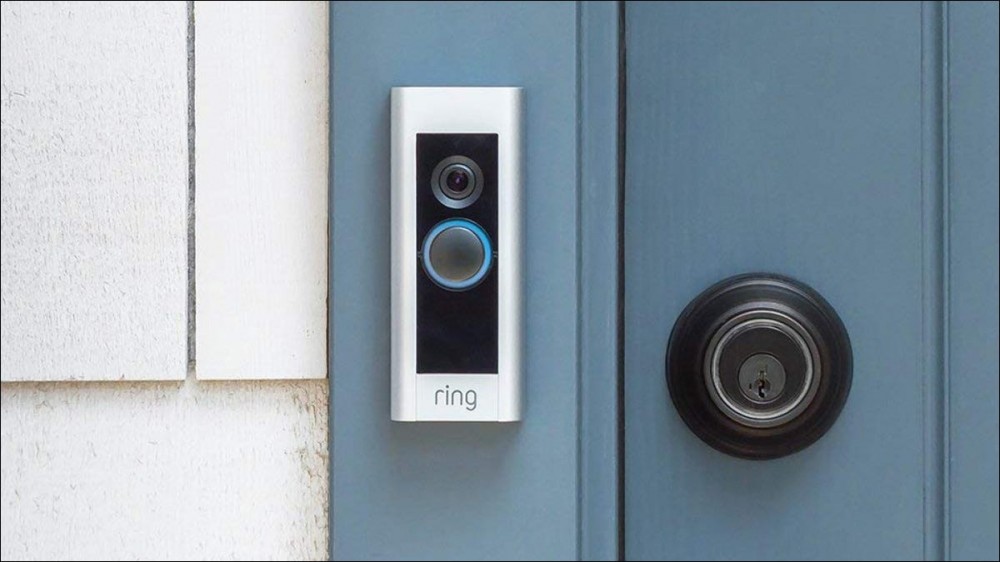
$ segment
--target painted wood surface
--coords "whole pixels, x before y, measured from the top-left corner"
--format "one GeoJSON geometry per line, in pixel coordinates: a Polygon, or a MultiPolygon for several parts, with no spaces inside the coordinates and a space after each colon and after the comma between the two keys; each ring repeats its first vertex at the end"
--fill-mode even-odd
{"type": "Polygon", "coordinates": [[[199,379],[324,378],[327,372],[328,152],[328,8],[326,2],[196,2],[194,8],[195,44],[195,135],[196,371],[199,379]]]}
{"type": "Polygon", "coordinates": [[[3,2],[0,7],[3,48],[0,54],[2,173],[0,177],[0,314],[2,381],[184,379],[187,369],[187,218],[188,214],[187,17],[184,2],[147,3],[134,2],[61,5],[47,2],[3,2]]]}
{"type": "Polygon", "coordinates": [[[90,384],[78,383],[3,383],[0,405],[0,554],[4,560],[322,560],[327,556],[327,381],[256,381],[204,382],[191,379],[182,382],[90,384]]]}
{"type": "Polygon", "coordinates": [[[1000,9],[995,2],[955,3],[947,5],[948,66],[947,111],[948,165],[946,172],[949,193],[947,255],[950,272],[948,279],[948,366],[948,506],[949,555],[955,560],[996,560],[1000,555],[1000,438],[998,415],[1000,408],[1000,349],[998,332],[1000,321],[1000,234],[1000,170],[997,163],[1000,151],[1000,9]]]}
{"type": "Polygon", "coordinates": [[[323,559],[327,552],[327,381],[154,382],[68,383],[8,382],[15,378],[69,379],[184,378],[186,369],[188,260],[188,15],[185,3],[57,2],[0,2],[2,135],[2,375],[0,390],[0,559],[323,559]]]}
{"type": "Polygon", "coordinates": [[[580,423],[579,490],[580,549],[577,557],[583,560],[618,560],[621,506],[619,499],[619,374],[618,370],[619,310],[618,240],[619,218],[619,57],[619,4],[615,2],[582,2],[578,4],[579,93],[579,172],[581,177],[579,199],[579,289],[578,311],[580,338],[580,423]]]}
{"type": "MultiPolygon", "coordinates": [[[[925,219],[935,213],[925,193],[923,162],[940,158],[934,141],[923,137],[925,119],[941,119],[930,97],[924,95],[923,57],[942,49],[933,34],[925,34],[920,3],[628,3],[626,35],[628,59],[625,272],[625,507],[626,556],[631,559],[710,559],[917,558],[939,556],[940,513],[933,487],[941,478],[940,463],[924,463],[937,444],[936,396],[927,381],[941,379],[940,369],[925,349],[940,344],[925,335],[925,325],[940,324],[939,302],[926,273],[939,270],[942,262],[924,251],[926,227],[935,241],[941,237],[925,219]],[[665,345],[677,315],[702,289],[727,276],[748,271],[773,271],[805,280],[828,299],[846,324],[854,350],[853,389],[842,414],[827,436],[799,454],[773,461],[741,461],[710,449],[686,428],[669,400],[664,373],[665,345]]],[[[926,193],[941,194],[941,181],[930,181],[926,193]]]]}

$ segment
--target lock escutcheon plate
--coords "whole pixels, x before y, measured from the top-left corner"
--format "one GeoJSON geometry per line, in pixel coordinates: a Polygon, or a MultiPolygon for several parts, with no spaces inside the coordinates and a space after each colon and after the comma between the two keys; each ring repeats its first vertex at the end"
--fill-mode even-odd
{"type": "Polygon", "coordinates": [[[666,376],[671,399],[685,424],[703,441],[727,454],[750,459],[769,459],[788,455],[811,445],[829,430],[839,415],[849,394],[852,378],[852,353],[847,331],[833,308],[815,291],[799,281],[776,274],[744,274],[724,280],[703,291],[681,312],[671,334],[666,354],[666,376]]]}

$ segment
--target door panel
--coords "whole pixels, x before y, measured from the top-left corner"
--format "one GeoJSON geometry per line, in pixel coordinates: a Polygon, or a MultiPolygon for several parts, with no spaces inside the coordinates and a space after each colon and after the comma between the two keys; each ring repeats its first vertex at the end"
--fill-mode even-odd
{"type": "Polygon", "coordinates": [[[940,46],[922,44],[921,4],[724,4],[627,3],[627,138],[625,202],[625,551],[629,559],[680,558],[918,558],[925,555],[925,481],[938,479],[934,463],[925,464],[925,384],[936,374],[926,364],[924,326],[934,309],[925,273],[939,266],[924,250],[925,192],[940,185],[923,186],[922,160],[935,157],[933,143],[922,142],[923,121],[929,113],[922,95],[922,56],[940,46]],[[799,278],[822,293],[843,318],[854,348],[854,383],[844,411],[829,433],[813,446],[790,457],[764,462],[733,459],[706,446],[687,429],[670,403],[664,376],[665,346],[676,316],[703,288],[732,274],[764,270],[799,278]]]}
{"type": "Polygon", "coordinates": [[[996,559],[1000,558],[998,481],[1000,472],[1000,438],[998,428],[1000,347],[998,343],[998,305],[1000,301],[1000,276],[998,262],[1000,210],[1000,181],[998,167],[1000,116],[1000,33],[1000,6],[996,2],[950,3],[947,13],[949,52],[947,133],[949,158],[946,177],[950,203],[946,222],[950,232],[946,255],[950,265],[947,334],[949,339],[948,368],[948,474],[950,549],[953,559],[996,559]]]}

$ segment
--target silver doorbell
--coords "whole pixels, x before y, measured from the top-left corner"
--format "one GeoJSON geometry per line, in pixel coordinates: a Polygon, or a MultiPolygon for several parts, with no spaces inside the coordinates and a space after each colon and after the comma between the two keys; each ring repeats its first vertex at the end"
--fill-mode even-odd
{"type": "Polygon", "coordinates": [[[398,421],[519,421],[521,416],[521,143],[522,89],[503,87],[393,87],[391,103],[392,256],[392,354],[391,419],[398,421]]]}

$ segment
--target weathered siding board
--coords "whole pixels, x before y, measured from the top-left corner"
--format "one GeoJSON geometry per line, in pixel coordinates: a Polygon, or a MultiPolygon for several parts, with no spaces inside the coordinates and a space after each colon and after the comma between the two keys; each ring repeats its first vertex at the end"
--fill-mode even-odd
{"type": "Polygon", "coordinates": [[[323,559],[327,551],[327,381],[303,381],[44,383],[6,381],[34,377],[50,379],[184,378],[186,362],[188,163],[188,15],[185,3],[0,3],[2,50],[2,301],[3,383],[0,388],[0,559],[323,559]]]}
{"type": "Polygon", "coordinates": [[[0,432],[0,557],[4,560],[271,560],[321,560],[327,556],[327,381],[261,381],[205,382],[189,380],[182,383],[4,383],[0,405],[3,421],[0,432]]]}
{"type": "Polygon", "coordinates": [[[324,378],[326,374],[327,327],[328,107],[328,8],[326,2],[195,2],[194,13],[196,45],[195,83],[196,179],[196,372],[200,379],[324,378]]]}
{"type": "Polygon", "coordinates": [[[70,4],[3,2],[0,6],[2,37],[0,64],[2,171],[0,175],[0,328],[0,375],[3,381],[183,379],[186,373],[188,163],[187,140],[187,16],[184,2],[70,4]]]}

